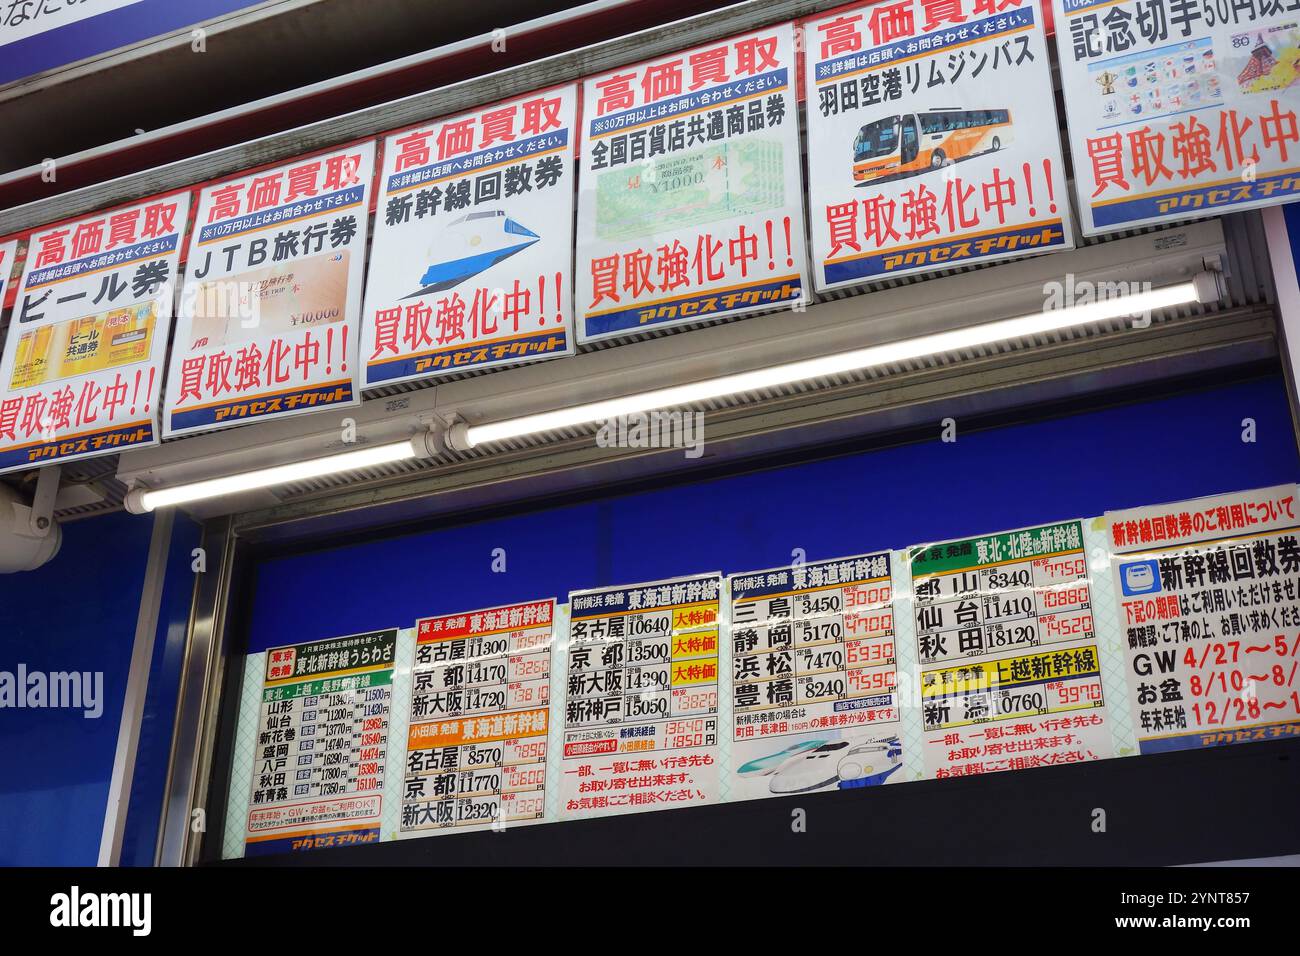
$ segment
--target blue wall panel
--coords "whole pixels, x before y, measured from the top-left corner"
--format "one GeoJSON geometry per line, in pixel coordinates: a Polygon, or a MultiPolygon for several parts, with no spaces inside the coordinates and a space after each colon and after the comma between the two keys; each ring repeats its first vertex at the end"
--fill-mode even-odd
{"type": "Polygon", "coordinates": [[[93,720],[72,709],[0,709],[0,865],[96,865],[153,520],[120,513],[67,524],[61,550],[52,562],[34,571],[0,576],[0,670],[14,672],[20,662],[30,670],[103,672],[103,715],[93,720]]]}
{"type": "MultiPolygon", "coordinates": [[[[71,523],[64,527],[64,544],[54,561],[35,571],[0,576],[0,670],[14,673],[21,662],[30,671],[102,671],[102,715],[88,720],[79,709],[0,709],[0,865],[94,865],[97,861],[154,519],[120,513],[71,523]]],[[[189,551],[198,544],[199,525],[177,514],[171,542],[122,854],[124,865],[148,865],[153,860],[194,579],[189,551]]]]}
{"type": "Polygon", "coordinates": [[[954,444],[936,440],[617,497],[266,561],[257,568],[248,650],[378,628],[411,625],[417,617],[551,595],[564,599],[570,589],[652,580],[702,571],[734,572],[786,564],[797,547],[811,560],[993,531],[1129,507],[1298,480],[1300,468],[1282,379],[1274,377],[1011,427],[961,434],[954,444]],[[1242,443],[1242,419],[1256,420],[1258,442],[1242,443]],[[491,572],[494,548],[506,549],[507,573],[491,572]]]}

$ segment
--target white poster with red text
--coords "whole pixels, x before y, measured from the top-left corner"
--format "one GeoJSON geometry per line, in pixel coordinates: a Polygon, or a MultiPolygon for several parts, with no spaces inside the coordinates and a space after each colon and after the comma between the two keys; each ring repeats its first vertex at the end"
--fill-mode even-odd
{"type": "Polygon", "coordinates": [[[1295,114],[1300,102],[1300,10],[1293,4],[1255,2],[1188,3],[1177,0],[1055,0],[1056,36],[1082,230],[1090,235],[1288,202],[1300,191],[1300,135],[1295,114]]]}
{"type": "Polygon", "coordinates": [[[899,0],[836,10],[805,24],[805,44],[810,212],[816,288],[823,291],[1002,259],[1073,248],[1073,236],[1040,0],[899,0]]]}
{"type": "Polygon", "coordinates": [[[40,229],[32,234],[25,267],[18,286],[0,369],[0,472],[102,455],[157,443],[157,408],[172,317],[180,248],[189,210],[189,194],[179,193],[40,229]]]}
{"type": "Polygon", "coordinates": [[[576,86],[564,86],[393,133],[385,141],[374,240],[368,277],[362,337],[366,387],[573,354],[572,267],[576,86]]]}
{"type": "Polygon", "coordinates": [[[782,25],[588,78],[585,82],[576,270],[580,342],[612,338],[665,327],[714,320],[803,302],[807,290],[793,24],[782,25]]]}
{"type": "Polygon", "coordinates": [[[1113,735],[1104,677],[1106,645],[1094,622],[1095,584],[1091,578],[1082,520],[1067,521],[909,548],[915,645],[920,666],[920,701],[923,730],[921,753],[927,778],[941,779],[1086,762],[1114,756],[1113,735]]]}
{"type": "Polygon", "coordinates": [[[163,435],[199,432],[359,403],[359,322],[368,222],[368,195],[373,174],[374,142],[353,144],[203,188],[198,204],[169,368],[163,435]]]}
{"type": "Polygon", "coordinates": [[[904,780],[894,593],[890,552],[885,551],[730,575],[730,649],[732,672],[731,800],[871,787],[904,780]]]}

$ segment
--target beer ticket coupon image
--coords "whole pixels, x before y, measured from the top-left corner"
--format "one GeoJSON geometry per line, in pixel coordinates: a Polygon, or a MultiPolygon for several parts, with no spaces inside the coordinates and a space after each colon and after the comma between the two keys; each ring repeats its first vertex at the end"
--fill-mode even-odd
{"type": "Polygon", "coordinates": [[[155,302],[151,300],[130,307],[115,309],[53,324],[47,324],[20,334],[15,361],[8,387],[13,390],[54,382],[77,375],[116,368],[144,361],[149,358],[156,319],[155,302]]]}

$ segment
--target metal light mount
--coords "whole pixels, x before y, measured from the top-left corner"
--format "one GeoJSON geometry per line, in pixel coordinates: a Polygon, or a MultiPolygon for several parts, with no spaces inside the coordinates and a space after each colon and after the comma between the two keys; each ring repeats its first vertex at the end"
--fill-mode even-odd
{"type": "Polygon", "coordinates": [[[452,450],[459,452],[469,452],[474,446],[468,441],[468,422],[458,415],[450,421],[447,427],[444,440],[447,447],[452,450]]]}
{"type": "Polygon", "coordinates": [[[1222,301],[1224,294],[1224,281],[1222,276],[1218,256],[1214,260],[1206,263],[1206,268],[1194,274],[1192,278],[1195,286],[1198,303],[1207,304],[1222,301]]]}
{"type": "Polygon", "coordinates": [[[56,525],[53,514],[61,477],[61,465],[51,465],[38,470],[37,485],[30,510],[29,528],[32,536],[42,538],[48,536],[56,525]]]}
{"type": "Polygon", "coordinates": [[[434,459],[447,454],[452,449],[447,431],[435,424],[415,433],[410,440],[417,457],[424,459],[434,459]]]}
{"type": "Polygon", "coordinates": [[[38,470],[36,488],[30,505],[23,503],[16,491],[6,485],[0,485],[0,573],[10,573],[36,569],[54,558],[62,544],[62,530],[53,515],[61,477],[61,468],[57,465],[48,465],[38,470]]]}

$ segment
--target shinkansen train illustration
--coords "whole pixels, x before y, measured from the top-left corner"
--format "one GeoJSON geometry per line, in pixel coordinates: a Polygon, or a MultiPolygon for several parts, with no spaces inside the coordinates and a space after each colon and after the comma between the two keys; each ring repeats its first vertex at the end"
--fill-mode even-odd
{"type": "Polygon", "coordinates": [[[794,794],[837,785],[841,788],[863,787],[881,783],[901,766],[901,747],[896,737],[883,740],[833,740],[786,760],[772,776],[769,787],[773,794],[794,794]]]}
{"type": "Polygon", "coordinates": [[[430,263],[420,279],[421,288],[405,297],[412,298],[451,288],[531,246],[540,239],[539,235],[509,216],[503,210],[470,213],[450,223],[432,242],[428,251],[430,263]]]}

